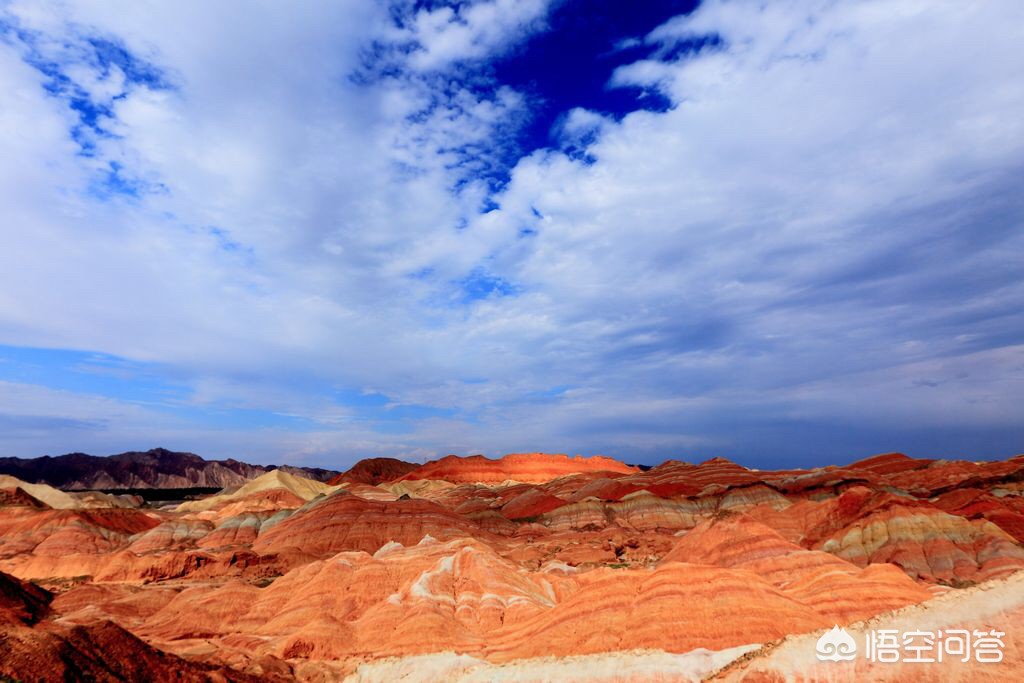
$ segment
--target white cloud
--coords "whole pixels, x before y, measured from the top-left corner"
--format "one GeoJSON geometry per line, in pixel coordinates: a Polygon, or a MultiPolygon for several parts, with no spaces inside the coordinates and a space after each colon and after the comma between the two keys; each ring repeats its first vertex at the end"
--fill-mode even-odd
{"type": "MultiPolygon", "coordinates": [[[[520,163],[502,206],[523,220],[531,206],[543,215],[529,253],[508,263],[507,274],[536,295],[505,305],[519,312],[544,311],[551,347],[532,339],[527,348],[543,348],[544,373],[554,382],[604,388],[608,402],[695,393],[720,404],[704,428],[713,433],[731,412],[789,406],[807,381],[818,386],[820,403],[802,415],[842,423],[852,387],[872,415],[866,424],[879,425],[889,405],[914,422],[990,423],[991,410],[974,400],[981,387],[953,379],[943,399],[899,396],[894,389],[921,362],[951,368],[962,356],[1021,339],[1020,307],[1024,292],[1012,272],[1024,252],[1021,203],[1016,191],[1024,153],[1024,88],[1016,75],[1024,67],[1019,6],[905,3],[708,3],[692,16],[651,34],[657,43],[716,32],[726,44],[677,61],[633,65],[616,74],[616,83],[663,88],[676,106],[666,113],[635,113],[618,125],[602,127],[602,138],[587,150],[598,159],[591,165],[542,152],[520,163]],[[949,333],[969,328],[980,336],[965,338],[949,333]]],[[[1010,382],[986,389],[1001,401],[1012,401],[1022,388],[1010,382]]],[[[687,423],[687,408],[675,420],[687,423]]]]}
{"type": "Polygon", "coordinates": [[[503,52],[526,36],[542,28],[551,0],[478,0],[455,6],[425,7],[415,11],[401,30],[396,31],[395,39],[411,43],[416,47],[409,64],[417,70],[439,70],[461,60],[479,59],[503,52]]]}
{"type": "MultiPolygon", "coordinates": [[[[45,93],[46,76],[23,62],[28,47],[16,37],[0,43],[0,197],[6,216],[0,235],[0,344],[90,349],[163,364],[194,387],[197,406],[219,401],[311,416],[333,426],[311,436],[282,433],[261,443],[312,459],[330,453],[524,449],[658,451],[677,449],[784,450],[743,435],[745,421],[778,419],[842,425],[855,397],[863,430],[894,430],[891,414],[914,424],[1012,430],[1014,417],[992,405],[1021,402],[1021,382],[994,382],[993,368],[1016,377],[1024,293],[1019,279],[1024,243],[1019,182],[1024,152],[1024,10],[1018,2],[708,3],[647,36],[656,56],[618,70],[613,83],[662,90],[675,106],[668,112],[637,112],[618,122],[583,109],[568,113],[561,131],[592,155],[592,163],[545,149],[519,161],[495,211],[480,212],[489,187],[482,177],[511,149],[510,137],[528,111],[522,92],[474,89],[452,79],[465,62],[505,52],[543,24],[548,4],[496,1],[411,14],[400,31],[374,3],[291,7],[275,4],[14,4],[7,10],[62,62],[64,73],[111,112],[93,158],[82,157],[68,132],[79,120],[66,101],[45,93]],[[317,396],[303,401],[300,387],[374,389],[398,403],[453,410],[452,416],[422,418],[411,433],[382,435],[317,396]],[[174,89],[152,88],[53,45],[79,45],[88,34],[113,38],[161,69],[174,89]],[[112,160],[159,193],[101,199],[87,191],[112,160]],[[356,82],[370,40],[415,42],[411,53],[388,52],[398,71],[356,82]],[[513,284],[518,295],[466,301],[456,283],[478,272],[513,284]],[[715,33],[723,45],[675,58],[676,42],[715,33]],[[942,381],[942,400],[921,389],[921,382],[942,381]]],[[[243,433],[176,426],[165,429],[221,449],[253,443],[243,433]]],[[[79,414],[59,401],[47,415],[79,414]]]]}

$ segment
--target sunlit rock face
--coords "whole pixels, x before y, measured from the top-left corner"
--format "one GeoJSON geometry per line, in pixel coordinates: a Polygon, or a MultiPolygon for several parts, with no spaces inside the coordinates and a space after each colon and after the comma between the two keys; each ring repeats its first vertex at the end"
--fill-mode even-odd
{"type": "Polygon", "coordinates": [[[327,555],[346,550],[360,550],[373,553],[390,541],[411,545],[426,536],[445,539],[464,537],[489,536],[479,525],[427,500],[400,500],[392,502],[369,501],[345,492],[340,492],[329,497],[309,503],[260,534],[252,548],[258,552],[271,553],[293,548],[316,555],[327,555]]]}
{"type": "Polygon", "coordinates": [[[586,458],[579,456],[572,457],[557,454],[530,453],[526,454],[511,454],[495,460],[480,456],[461,457],[451,456],[424,465],[403,476],[402,480],[433,479],[455,482],[501,483],[507,481],[534,483],[544,483],[562,476],[584,472],[602,472],[629,473],[638,472],[636,468],[607,457],[597,456],[586,458]]]}
{"type": "Polygon", "coordinates": [[[707,679],[713,681],[796,681],[800,682],[842,680],[901,682],[918,681],[978,681],[989,683],[1019,680],[1024,669],[1024,650],[1013,635],[1024,629],[1024,572],[970,588],[950,591],[931,600],[894,612],[883,613],[870,620],[846,625],[845,630],[862,651],[871,633],[880,631],[944,633],[966,630],[973,636],[975,630],[989,632],[995,627],[1005,635],[1000,662],[981,662],[970,652],[967,657],[948,657],[941,663],[906,662],[902,657],[897,661],[873,661],[861,653],[851,660],[839,663],[819,660],[815,655],[814,644],[820,633],[797,635],[775,645],[757,649],[721,668],[707,679]]]}
{"type": "MultiPolygon", "coordinates": [[[[995,626],[1021,626],[1021,458],[992,463],[916,460],[892,453],[845,466],[760,472],[720,458],[697,464],[671,461],[645,471],[608,459],[525,454],[496,459],[449,457],[417,467],[366,461],[328,483],[276,470],[199,500],[163,508],[123,507],[123,499],[90,498],[16,480],[0,488],[0,636],[16,639],[19,646],[0,658],[0,676],[33,680],[27,652],[43,652],[57,679],[93,676],[90,657],[135,658],[116,671],[130,681],[138,661],[153,667],[155,681],[177,665],[183,680],[393,680],[729,680],[829,680],[830,666],[850,666],[863,680],[913,680],[914,669],[815,659],[815,646],[824,635],[843,628],[858,644],[877,623],[911,628],[913,619],[944,628],[995,626]]],[[[1019,648],[1007,646],[999,678],[977,663],[957,671],[973,680],[1014,680],[1024,671],[1019,648]]]]}

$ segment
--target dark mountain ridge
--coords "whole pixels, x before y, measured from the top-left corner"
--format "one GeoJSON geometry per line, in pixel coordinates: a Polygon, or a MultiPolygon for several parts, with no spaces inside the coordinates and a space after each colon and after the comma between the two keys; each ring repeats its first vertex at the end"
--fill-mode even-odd
{"type": "Polygon", "coordinates": [[[134,451],[108,456],[98,456],[80,453],[24,459],[12,457],[0,458],[0,474],[7,474],[30,483],[43,483],[65,490],[223,487],[238,486],[269,471],[277,469],[296,475],[323,481],[337,476],[339,472],[320,468],[268,465],[253,465],[232,459],[222,460],[207,460],[193,453],[172,451],[162,448],[155,448],[144,452],[134,451]]]}
{"type": "Polygon", "coordinates": [[[385,457],[361,459],[351,468],[345,472],[331,479],[327,483],[337,485],[343,483],[360,483],[374,485],[395,480],[421,466],[420,465],[406,462],[398,459],[385,457]]]}

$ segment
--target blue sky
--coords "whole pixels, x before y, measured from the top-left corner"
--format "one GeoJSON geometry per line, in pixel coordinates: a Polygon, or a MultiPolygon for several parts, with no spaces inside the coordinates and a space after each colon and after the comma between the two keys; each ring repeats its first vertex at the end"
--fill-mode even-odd
{"type": "Polygon", "coordinates": [[[1013,0],[980,3],[910,0],[838,2],[498,0],[415,2],[369,0],[336,4],[0,2],[0,454],[110,453],[159,445],[219,457],[343,468],[361,457],[385,455],[421,460],[442,455],[532,450],[609,455],[640,462],[725,456],[755,467],[825,464],[894,449],[930,457],[1003,458],[1024,450],[1024,55],[1024,5],[1013,0]]]}

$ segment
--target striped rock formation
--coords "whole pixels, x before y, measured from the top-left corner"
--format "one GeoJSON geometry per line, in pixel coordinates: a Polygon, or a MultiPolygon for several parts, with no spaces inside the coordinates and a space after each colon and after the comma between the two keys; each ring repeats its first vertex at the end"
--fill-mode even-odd
{"type": "Polygon", "coordinates": [[[201,512],[218,509],[236,502],[248,499],[265,500],[266,496],[260,495],[269,492],[287,491],[300,501],[308,501],[322,495],[326,495],[336,490],[336,487],[321,482],[287,473],[280,470],[273,470],[247,482],[235,489],[227,489],[218,494],[199,500],[182,503],[176,508],[180,512],[201,512]]]}
{"type": "Polygon", "coordinates": [[[543,483],[562,476],[583,472],[605,472],[632,473],[639,470],[611,458],[599,456],[587,457],[556,454],[531,453],[527,454],[510,454],[495,460],[478,455],[463,458],[450,456],[426,464],[404,475],[401,481],[431,479],[458,482],[500,483],[506,481],[533,483],[543,483]]]}
{"type": "MultiPolygon", "coordinates": [[[[175,652],[202,638],[245,653],[252,659],[267,657],[352,661],[454,650],[496,663],[542,656],[566,656],[646,649],[685,654],[696,649],[718,650],[771,640],[926,600],[932,595],[896,569],[862,570],[827,555],[794,547],[773,536],[775,564],[700,565],[668,559],[648,570],[604,569],[581,573],[560,566],[525,572],[483,543],[462,539],[443,543],[428,538],[408,548],[393,542],[374,553],[344,552],[294,569],[264,588],[239,580],[190,588],[176,593],[161,607],[130,623],[138,634],[175,652]],[[872,601],[856,605],[849,594],[872,594],[872,601]],[[782,571],[789,572],[790,586],[778,580],[782,571]],[[787,555],[796,556],[783,567],[787,555]]],[[[70,621],[81,621],[83,610],[97,610],[106,618],[117,619],[124,612],[125,595],[114,592],[61,603],[70,621]]],[[[772,536],[769,530],[752,523],[748,535],[772,536]]],[[[732,529],[728,525],[711,528],[711,535],[732,529]]]]}
{"type": "MultiPolygon", "coordinates": [[[[0,616],[25,644],[50,657],[134,657],[162,672],[161,662],[184,662],[182,671],[236,680],[501,680],[751,680],[828,679],[837,672],[809,660],[806,648],[836,624],[862,635],[876,623],[900,623],[906,614],[954,627],[950,610],[979,625],[1018,624],[1017,595],[1023,575],[1024,459],[990,462],[919,460],[891,453],[846,465],[760,472],[718,457],[698,464],[672,460],[645,471],[608,459],[526,454],[497,459],[450,457],[396,474],[393,463],[369,463],[335,486],[275,469],[235,488],[170,508],[123,508],[125,501],[25,486],[18,480],[0,488],[0,570],[52,590],[28,598],[24,582],[0,582],[0,616]]],[[[35,680],[22,645],[0,656],[0,676],[35,680]]],[[[849,670],[866,680],[912,680],[916,670],[897,666],[883,673],[856,663],[849,670]]],[[[932,679],[1003,680],[977,664],[954,671],[948,663],[932,679]]],[[[1006,649],[1011,675],[1019,672],[1019,652],[1006,649]]],[[[54,664],[60,676],[80,675],[54,664]]]]}
{"type": "Polygon", "coordinates": [[[973,588],[948,592],[932,600],[868,620],[846,625],[846,629],[858,647],[858,656],[848,662],[820,661],[816,655],[816,641],[823,634],[816,632],[768,644],[725,666],[707,679],[713,681],[792,681],[800,683],[831,680],[855,680],[889,682],[932,681],[976,681],[984,683],[1001,683],[1021,680],[1024,675],[1024,644],[1016,634],[1024,632],[1024,574],[1018,574],[973,588]],[[946,655],[942,663],[906,662],[905,658],[937,658],[934,644],[940,642],[937,634],[968,630],[973,645],[976,630],[988,633],[995,630],[1003,634],[1000,661],[981,661],[968,649],[967,657],[946,655]],[[933,649],[919,654],[899,651],[899,661],[873,661],[865,652],[869,634],[891,629],[901,636],[909,632],[933,633],[933,649]]]}
{"type": "Polygon", "coordinates": [[[359,461],[351,468],[327,481],[329,485],[352,484],[364,484],[375,485],[392,481],[398,479],[419,467],[418,465],[393,458],[382,457],[365,459],[359,461]]]}
{"type": "Polygon", "coordinates": [[[468,537],[489,537],[489,533],[472,521],[425,500],[369,501],[341,490],[328,497],[312,501],[262,532],[252,547],[257,552],[276,552],[294,547],[316,556],[330,555],[343,550],[358,550],[374,552],[389,542],[412,544],[428,535],[440,539],[468,537]]]}
{"type": "MultiPolygon", "coordinates": [[[[192,662],[154,648],[111,621],[102,620],[86,625],[72,625],[50,619],[55,615],[51,609],[52,594],[0,572],[0,678],[7,680],[30,680],[42,683],[82,680],[113,680],[135,682],[151,681],[157,683],[168,681],[202,682],[230,680],[242,683],[261,679],[224,667],[192,662]]],[[[263,680],[284,681],[287,677],[272,674],[263,680]]]]}

